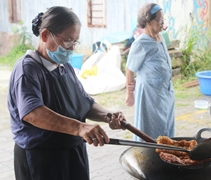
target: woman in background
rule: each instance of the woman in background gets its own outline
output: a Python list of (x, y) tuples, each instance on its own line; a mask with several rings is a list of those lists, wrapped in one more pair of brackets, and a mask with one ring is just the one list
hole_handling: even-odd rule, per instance
[[(163, 30), (164, 20), (162, 9), (159, 5), (152, 3), (147, 3), (138, 11), (138, 24), (140, 27), (145, 29), (145, 33), (141, 34), (132, 45), (128, 57), (126, 67), (126, 83), (127, 87), (126, 98), (126, 105), (131, 106), (135, 104), (135, 113), (134, 126), (150, 136), (155, 139), (160, 135), (174, 137), (174, 92), (171, 79), (172, 77), (172, 72), (171, 61), (164, 39), (159, 33)], [(135, 135), (134, 140), (141, 140)], [(136, 72), (136, 80), (135, 82), (134, 75)]]

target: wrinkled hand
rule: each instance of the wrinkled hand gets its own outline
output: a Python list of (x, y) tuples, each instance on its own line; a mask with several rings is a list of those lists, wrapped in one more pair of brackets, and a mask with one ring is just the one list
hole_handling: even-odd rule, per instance
[(126, 97), (125, 104), (128, 106), (133, 106), (134, 104), (134, 93), (136, 81), (135, 79), (134, 81), (127, 85), (126, 88)]
[(125, 104), (128, 106), (133, 106), (134, 104), (135, 99), (134, 98), (134, 94), (132, 93), (127, 93), (126, 96)]
[(106, 143), (109, 143), (109, 139), (107, 135), (103, 129), (98, 125), (97, 125), (82, 123), (80, 126), (79, 132), (79, 136), (80, 136), (89, 144), (93, 144), (94, 146), (98, 146), (98, 145), (102, 146)]
[(121, 121), (126, 121), (124, 116), (122, 112), (118, 112), (114, 113), (108, 113), (107, 117), (109, 118), (108, 124), (109, 122), (109, 127), (112, 129), (121, 129), (125, 130), (125, 128), (121, 125)]

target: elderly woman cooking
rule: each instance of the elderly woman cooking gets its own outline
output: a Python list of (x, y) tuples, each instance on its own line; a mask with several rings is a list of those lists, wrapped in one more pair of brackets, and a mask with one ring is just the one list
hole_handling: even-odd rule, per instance
[[(103, 146), (105, 142), (108, 143), (109, 139), (105, 131), (98, 125), (89, 124), (85, 123), (86, 118), (96, 121), (108, 123), (111, 129), (121, 129), (120, 121), (125, 119), (121, 112), (113, 113), (105, 109), (95, 102), (84, 90), (81, 84), (77, 78), (72, 67), (68, 62), (75, 48), (80, 43), (78, 42), (81, 26), (80, 21), (74, 12), (70, 8), (56, 6), (50, 8), (44, 13), (39, 13), (37, 17), (32, 21), (32, 29), (34, 34), (40, 37), (39, 43), (35, 51), (28, 50), (25, 55), (18, 60), (11, 75), (8, 97), (8, 107), (11, 118), (11, 127), (15, 142), (14, 153), (14, 163), (16, 180), (89, 180), (89, 167), (85, 141), (90, 144)], [(108, 112), (113, 114), (109, 119), (107, 116)]]
[[(163, 30), (164, 20), (162, 9), (159, 5), (152, 3), (147, 3), (138, 11), (138, 23), (139, 27), (144, 28), (145, 32), (138, 37), (132, 45), (127, 61), (126, 68), (126, 80), (127, 86), (126, 99), (126, 103), (129, 107), (135, 104), (135, 117), (134, 121), (135, 127), (139, 129), (150, 136), (155, 139), (160, 135), (174, 137), (174, 92), (171, 79), (172, 73), (171, 61), (164, 39), (159, 33)], [(140, 140), (136, 135), (134, 140)], [(136, 80), (133, 78), (136, 72)]]

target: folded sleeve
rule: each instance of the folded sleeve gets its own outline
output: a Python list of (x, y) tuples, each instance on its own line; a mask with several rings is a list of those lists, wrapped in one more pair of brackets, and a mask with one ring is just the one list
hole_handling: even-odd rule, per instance
[[(13, 108), (17, 108), (19, 116), (20, 120), (27, 114), (37, 107), (44, 105), (42, 92), (42, 88), (43, 80), (41, 80), (42, 74), (37, 68), (35, 63), (27, 63), (22, 66), (18, 66), (14, 72), (12, 78), (12, 84), (13, 84), (10, 89), (11, 95), (14, 103)], [(24, 61), (27, 62), (27, 59)]]

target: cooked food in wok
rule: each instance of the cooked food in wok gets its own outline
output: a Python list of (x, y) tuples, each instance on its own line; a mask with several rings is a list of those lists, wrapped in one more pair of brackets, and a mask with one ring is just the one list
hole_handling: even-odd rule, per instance
[[(203, 164), (209, 161), (211, 161), (211, 159), (199, 160), (191, 160), (189, 156), (186, 152), (170, 150), (158, 149), (156, 149), (156, 151), (159, 155), (162, 160), (167, 162), (171, 164), (186, 165), (196, 165)], [(183, 140), (177, 141), (170, 138), (166, 136), (159, 136), (157, 139), (157, 144), (169, 145), (177, 147), (185, 148), (186, 149), (191, 150), (198, 144), (196, 140), (189, 140), (191, 141)]]

